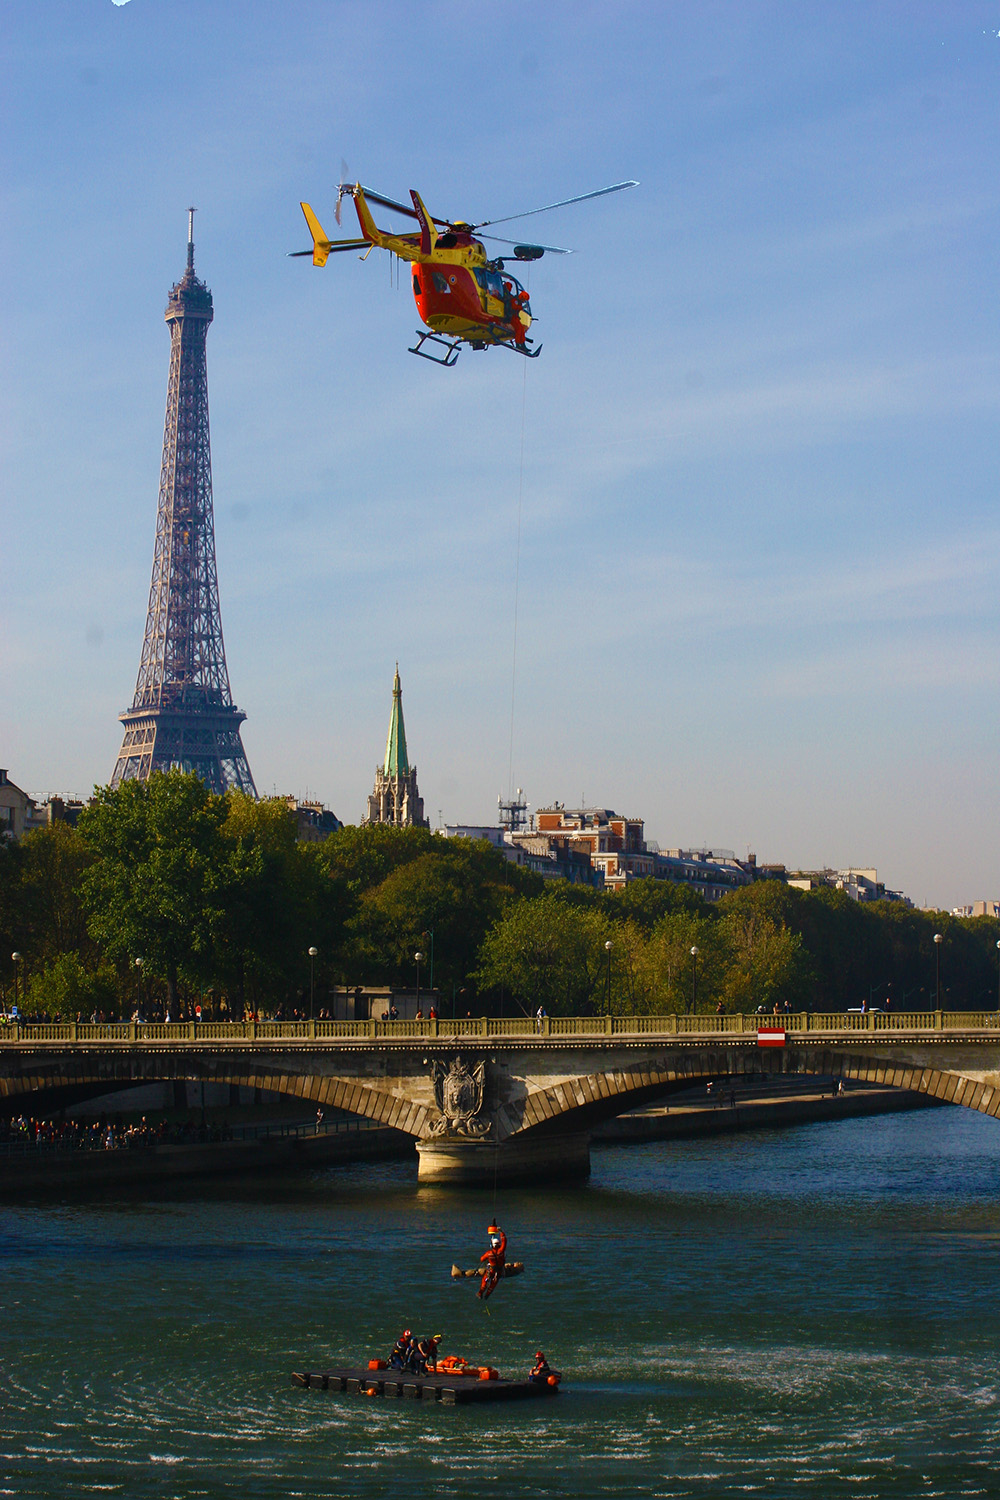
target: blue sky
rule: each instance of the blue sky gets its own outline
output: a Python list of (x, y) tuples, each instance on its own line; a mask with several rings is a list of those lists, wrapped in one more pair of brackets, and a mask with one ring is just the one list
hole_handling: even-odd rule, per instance
[[(533, 805), (585, 800), (640, 817), (662, 846), (712, 844), (799, 866), (869, 864), (921, 904), (1000, 896), (997, 849), (998, 525), (998, 3), (505, 4), (220, 0), (41, 0), (7, 7), (3, 90), (3, 583), (0, 595), (0, 762), (31, 793), (84, 793), (110, 776), (139, 661), (151, 564), (169, 342), (161, 312), (184, 263), (187, 205), (196, 204), (196, 264), (216, 298), (208, 348), (218, 563), (230, 677), (258, 790), (312, 794), (356, 822), (382, 753), (397, 657), (412, 754), (431, 821), (494, 821), (497, 793), (519, 784)], [(579, 251), (532, 266), (530, 288), (544, 354), (530, 365), (501, 350), (463, 353), (455, 370), (439, 370), (405, 353), (418, 323), (405, 277), (395, 287), (385, 255), (335, 257), (322, 272), (284, 253), (308, 245), (299, 199), (329, 220), (342, 157), (356, 177), (395, 197), (416, 186), (434, 213), (481, 220), (634, 176), (640, 188), (530, 221), (532, 234)], [(510, 766), (512, 653), (519, 508), (518, 647)]]

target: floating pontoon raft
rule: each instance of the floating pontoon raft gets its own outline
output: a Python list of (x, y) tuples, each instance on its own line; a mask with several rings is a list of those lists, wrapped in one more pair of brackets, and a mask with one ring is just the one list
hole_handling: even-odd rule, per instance
[(414, 1375), (394, 1370), (373, 1371), (355, 1368), (291, 1374), (293, 1383), (305, 1388), (326, 1390), (354, 1395), (412, 1399), (451, 1405), (550, 1397), (557, 1394), (559, 1387), (542, 1381), (491, 1379), (478, 1379), (450, 1374)]

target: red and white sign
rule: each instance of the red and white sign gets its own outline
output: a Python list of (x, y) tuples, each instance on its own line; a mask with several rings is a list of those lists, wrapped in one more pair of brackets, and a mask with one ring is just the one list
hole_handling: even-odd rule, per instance
[(783, 1047), (786, 1045), (786, 1031), (782, 1029), (757, 1029), (757, 1046)]

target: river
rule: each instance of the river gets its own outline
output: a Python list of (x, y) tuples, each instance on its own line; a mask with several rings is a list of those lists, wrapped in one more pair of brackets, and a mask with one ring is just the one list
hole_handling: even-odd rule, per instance
[[(768, 1500), (999, 1495), (1000, 1407), (1000, 1123), (954, 1108), (710, 1139), (595, 1148), (590, 1184), (576, 1188), (500, 1190), (497, 1212), (527, 1273), (499, 1287), (487, 1316), (469, 1284), (449, 1280), (451, 1261), (472, 1265), (482, 1251), (493, 1195), (417, 1187), (414, 1169), (400, 1163), (333, 1168), (316, 1173), (3, 1208), (0, 1229), (2, 1328), (0, 1383), (0, 1496), (59, 1498), (104, 1495), (177, 1500), (222, 1496), (251, 1500), (339, 1497), (677, 1497), (768, 1496)], [(454, 1409), (334, 1395), (292, 1387), (289, 1373), (384, 1352), (403, 1326), (445, 1335), (443, 1348), (523, 1372), (540, 1344), (566, 1380), (555, 1401)]]

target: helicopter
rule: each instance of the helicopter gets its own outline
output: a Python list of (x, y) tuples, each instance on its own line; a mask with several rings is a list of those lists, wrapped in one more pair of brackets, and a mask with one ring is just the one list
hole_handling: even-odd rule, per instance
[[(528, 292), (506, 267), (505, 258), (491, 258), (477, 233), (482, 229), (638, 186), (632, 179), (529, 211), (476, 223), (432, 217), (416, 190), (410, 189), (411, 207), (360, 185), (339, 184), (335, 220), (340, 225), (342, 200), (352, 198), (363, 237), (356, 239), (330, 240), (309, 203), (300, 204), (313, 240), (313, 250), (290, 252), (291, 257), (312, 256), (313, 265), (323, 267), (331, 253), (364, 249), (363, 259), (377, 246), (412, 264), (412, 289), (419, 316), (425, 325), (408, 351), (445, 367), (453, 367), (464, 343), (479, 351), (492, 346), (504, 347), (530, 358), (538, 358), (542, 345), (534, 349), (528, 331), (533, 323)], [(416, 220), (419, 232), (404, 234), (379, 230), (371, 214), (372, 203)], [(487, 234), (482, 237), (513, 248), (513, 260), (532, 263), (546, 253), (569, 254), (570, 250), (548, 245), (515, 242)]]

